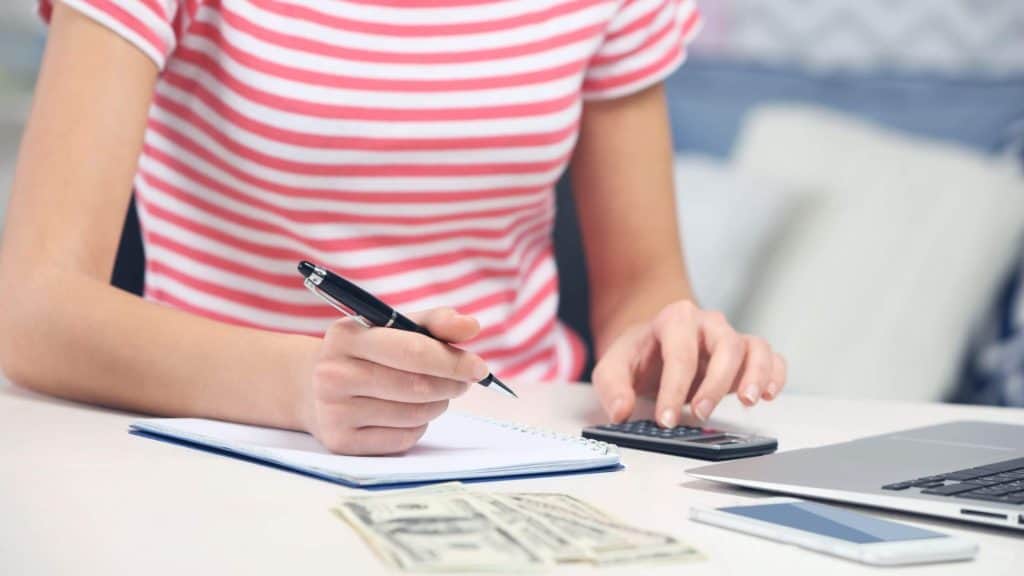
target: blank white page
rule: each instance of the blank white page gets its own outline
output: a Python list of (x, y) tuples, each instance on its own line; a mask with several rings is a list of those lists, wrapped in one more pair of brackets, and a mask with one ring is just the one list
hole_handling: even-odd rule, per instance
[(619, 457), (613, 446), (577, 437), (570, 437), (456, 412), (447, 412), (429, 425), (426, 433), (416, 446), (404, 454), (391, 456), (343, 456), (330, 453), (308, 434), (204, 419), (147, 419), (134, 422), (132, 429), (215, 448), (351, 484), (365, 485), (478, 478), (527, 474), (576, 471), (614, 466), (619, 463)]

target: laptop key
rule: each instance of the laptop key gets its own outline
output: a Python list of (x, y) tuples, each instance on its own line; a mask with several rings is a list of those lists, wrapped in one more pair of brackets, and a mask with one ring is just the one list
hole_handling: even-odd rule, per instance
[(913, 482), (909, 481), (905, 482), (900, 482), (886, 485), (882, 486), (882, 490), (894, 490), (892, 491), (904, 490), (913, 486)]
[(1013, 489), (1003, 489), (1002, 487), (994, 486), (984, 487), (975, 490), (971, 492), (976, 495), (995, 496), (1001, 496), (1010, 493), (1014, 491)]
[(948, 496), (970, 491), (980, 488), (978, 485), (969, 483), (960, 483), (958, 484), (949, 484), (932, 488), (927, 488), (921, 491), (922, 494), (937, 495), (944, 495)]
[(989, 469), (991, 474), (997, 474), (995, 473), (1014, 471), (1024, 469), (1024, 458), (1019, 458), (984, 466), (983, 468)]
[(956, 495), (959, 498), (964, 498), (992, 502), (1020, 505), (1024, 505), (1024, 494), (1016, 493), (1000, 495), (977, 494), (974, 492), (967, 492)]
[(959, 470), (946, 475), (945, 477), (950, 480), (963, 481), (972, 480), (986, 476), (990, 474), (990, 472), (976, 468), (970, 468), (972, 469)]

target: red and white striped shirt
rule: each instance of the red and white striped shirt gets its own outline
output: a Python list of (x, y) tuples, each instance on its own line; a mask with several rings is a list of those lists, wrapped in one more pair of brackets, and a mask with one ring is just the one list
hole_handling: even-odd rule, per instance
[[(612, 98), (638, 91), (663, 79), (684, 60), (686, 43), (698, 29), (699, 14), (690, 0), (60, 0), (128, 40), (156, 63), (160, 72), (134, 184), (146, 254), (146, 297), (150, 300), (228, 322), (273, 330), (320, 335), (336, 315), (298, 282), (295, 263), (304, 258), (326, 265), (404, 311), (450, 306), (480, 319), (483, 332), (466, 347), (482, 355), (502, 378), (576, 379), (585, 358), (577, 337), (557, 321), (558, 279), (552, 252), (553, 186), (574, 149), (582, 100)], [(48, 19), (52, 0), (41, 0), (40, 13)]]

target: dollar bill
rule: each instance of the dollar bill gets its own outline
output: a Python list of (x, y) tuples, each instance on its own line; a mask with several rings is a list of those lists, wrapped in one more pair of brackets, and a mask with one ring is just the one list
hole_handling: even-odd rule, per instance
[(692, 561), (703, 558), (697, 550), (670, 535), (630, 526), (619, 521), (589, 504), (566, 494), (518, 494), (511, 497), (527, 510), (546, 519), (569, 539), (588, 550), (593, 561), (599, 564), (616, 564), (633, 562)]
[(485, 511), (509, 529), (522, 542), (538, 552), (550, 561), (563, 563), (589, 561), (593, 557), (586, 548), (573, 541), (570, 536), (559, 530), (543, 517), (529, 512), (511, 498), (502, 494), (471, 493), (474, 501), (480, 504)]
[(449, 571), (483, 571), (524, 572), (543, 568), (548, 562), (546, 557), (517, 538), (513, 531), (482, 510), (471, 495), (461, 490), (448, 488), (442, 490), (408, 491), (377, 496), (359, 497), (343, 500), (336, 511), (355, 528), (377, 553), (394, 565), (407, 571), (422, 572)]
[(670, 535), (631, 526), (614, 518), (591, 504), (569, 495), (557, 493), (531, 493), (507, 494), (472, 491), (457, 482), (409, 490), (345, 497), (335, 511), (350, 523), (379, 555), (394, 566), (410, 572), (466, 571), (517, 572), (538, 571), (555, 564), (575, 562), (614, 564), (693, 561), (703, 558), (697, 550)]

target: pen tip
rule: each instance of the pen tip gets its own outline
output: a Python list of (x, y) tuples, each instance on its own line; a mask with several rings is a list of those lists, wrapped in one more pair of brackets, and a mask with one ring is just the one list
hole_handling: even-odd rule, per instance
[(499, 389), (508, 395), (514, 398), (518, 398), (518, 395), (509, 387), (492, 374), (489, 378), (490, 382), (497, 385)]
[(304, 276), (308, 277), (315, 270), (315, 266), (309, 261), (304, 260), (299, 262), (297, 267), (299, 272)]

